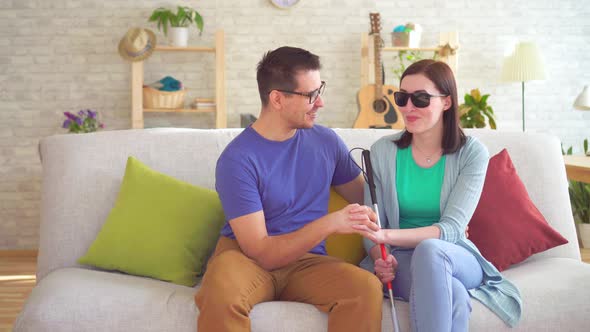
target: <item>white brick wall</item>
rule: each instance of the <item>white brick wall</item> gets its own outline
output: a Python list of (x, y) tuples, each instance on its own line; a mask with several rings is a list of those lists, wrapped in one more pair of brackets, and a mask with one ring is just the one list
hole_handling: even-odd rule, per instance
[[(215, 30), (221, 28), (226, 31), (226, 84), (229, 126), (239, 126), (239, 113), (259, 113), (259, 102), (255, 79), (255, 66), (264, 52), (282, 45), (291, 45), (306, 48), (321, 56), (323, 64), (322, 78), (327, 81), (326, 105), (318, 122), (333, 127), (350, 127), (356, 116), (356, 95), (360, 79), (360, 33), (369, 29), (368, 12), (381, 12), (384, 39), (389, 43), (388, 32), (396, 25), (411, 21), (423, 25), (423, 44), (435, 45), (439, 31), (458, 30), (461, 43), (458, 74), (460, 95), (475, 87), (491, 95), (489, 101), (496, 111), (499, 130), (520, 130), (521, 91), (519, 83), (503, 83), (498, 80), (503, 56), (519, 39), (536, 41), (545, 57), (548, 80), (526, 83), (527, 129), (533, 132), (549, 132), (561, 138), (566, 146), (574, 145), (579, 152), (583, 138), (590, 137), (590, 112), (573, 111), (571, 104), (584, 85), (590, 82), (590, 0), (549, 1), (465, 0), (432, 1), (304, 0), (294, 9), (287, 11), (277, 9), (266, 0), (221, 1), (41, 0), (0, 0), (0, 249), (36, 249), (38, 234), (41, 167), (37, 154), (37, 144), (40, 138), (61, 132), (62, 112), (90, 108), (99, 110), (108, 129), (130, 128), (130, 67), (117, 54), (117, 44), (128, 27), (139, 25), (155, 29), (146, 19), (153, 9), (162, 5), (186, 4), (197, 8), (205, 18), (205, 31), (200, 38), (193, 34), (192, 44), (212, 44)], [(189, 97), (213, 95), (213, 58), (206, 54), (155, 54), (146, 65), (146, 81), (154, 81), (168, 74), (183, 80), (191, 90)], [(214, 122), (213, 115), (164, 115), (148, 114), (145, 126), (210, 127)], [(395, 83), (389, 67), (386, 82)]]

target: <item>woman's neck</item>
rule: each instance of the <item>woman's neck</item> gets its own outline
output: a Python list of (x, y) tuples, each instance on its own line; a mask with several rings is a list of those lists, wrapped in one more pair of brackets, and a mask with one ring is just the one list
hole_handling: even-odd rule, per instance
[(412, 144), (418, 148), (425, 153), (435, 153), (442, 149), (442, 145), (443, 133), (442, 126), (436, 126), (430, 130), (422, 133), (414, 133), (412, 136)]

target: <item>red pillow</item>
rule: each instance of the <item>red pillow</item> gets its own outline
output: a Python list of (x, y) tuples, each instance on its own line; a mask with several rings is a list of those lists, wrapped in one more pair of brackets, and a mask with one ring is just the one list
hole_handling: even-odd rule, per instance
[(530, 199), (525, 187), (517, 174), (513, 164), (507, 151), (504, 149), (490, 159), (481, 197), (473, 216), (469, 224), (469, 238), (477, 247), (483, 256), (495, 266), (500, 272), (512, 265), (521, 262), (532, 255), (569, 242), (552, 228)]

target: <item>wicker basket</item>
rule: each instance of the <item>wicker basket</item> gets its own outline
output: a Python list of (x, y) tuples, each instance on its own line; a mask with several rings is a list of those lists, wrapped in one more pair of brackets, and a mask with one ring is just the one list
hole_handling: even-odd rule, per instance
[(156, 108), (175, 109), (184, 107), (184, 100), (186, 89), (175, 91), (162, 91), (149, 87), (143, 87), (143, 104), (144, 108)]

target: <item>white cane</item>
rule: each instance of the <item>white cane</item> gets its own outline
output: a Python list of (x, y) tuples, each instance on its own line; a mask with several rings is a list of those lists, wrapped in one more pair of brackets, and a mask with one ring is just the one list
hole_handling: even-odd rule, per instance
[[(377, 223), (380, 229), (382, 227), (380, 220), (378, 207), (372, 170), (372, 167), (370, 159), (370, 150), (363, 150), (362, 155), (365, 164), (366, 170), (366, 174), (369, 188), (374, 211), (377, 216)], [(388, 281), (387, 285), (391, 307), (392, 322), (394, 328), (394, 332), (400, 332), (399, 325), (396, 313), (392, 288), (392, 283)], [(382, 243), (380, 246), (382, 259), (385, 260), (387, 256), (387, 252), (384, 244)]]

